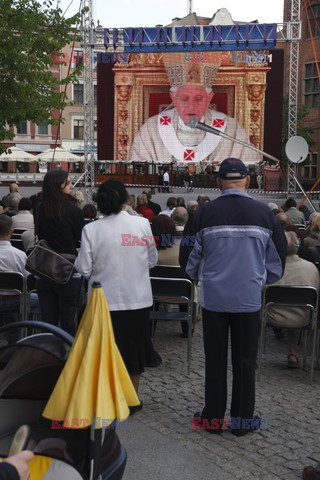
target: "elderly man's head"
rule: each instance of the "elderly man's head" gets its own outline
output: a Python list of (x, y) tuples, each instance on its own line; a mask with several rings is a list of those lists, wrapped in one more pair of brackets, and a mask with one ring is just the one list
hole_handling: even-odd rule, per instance
[(189, 200), (187, 204), (187, 210), (189, 215), (194, 213), (199, 206), (198, 202), (195, 200)]
[(174, 106), (177, 110), (178, 114), (185, 124), (188, 125), (191, 119), (195, 119), (200, 121), (208, 108), (213, 97), (214, 93), (209, 89), (202, 86), (188, 85), (172, 88), (170, 92), (171, 99)]
[(300, 242), (298, 238), (296, 233), (292, 231), (286, 231), (285, 233), (287, 240), (287, 256), (296, 255), (298, 251), (300, 244)]
[(19, 205), (20, 200), (20, 196), (18, 196), (18, 195), (14, 193), (10, 195), (9, 200), (9, 205), (10, 209), (15, 210), (17, 210)]
[(10, 184), (9, 188), (9, 192), (12, 193), (19, 193), (19, 188), (18, 184), (14, 183), (13, 183), (11, 184)]
[[(177, 231), (185, 229), (184, 228), (184, 227), (188, 220), (188, 213), (186, 208), (182, 207), (177, 207), (175, 209), (171, 215), (171, 217), (174, 222), (176, 226)], [(177, 227), (181, 227), (182, 228), (177, 228)]]
[(218, 187), (222, 190), (232, 189), (236, 189), (241, 191), (245, 191), (248, 189), (250, 182), (250, 177), (247, 169), (243, 162), (239, 159), (235, 158), (227, 158), (221, 163), (219, 171), (219, 178), (217, 179), (217, 183)]

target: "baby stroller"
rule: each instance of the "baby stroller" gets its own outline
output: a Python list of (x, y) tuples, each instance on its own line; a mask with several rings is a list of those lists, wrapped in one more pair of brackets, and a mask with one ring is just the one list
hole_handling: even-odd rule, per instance
[(48, 420), (42, 417), (42, 413), (67, 359), (73, 340), (71, 336), (57, 327), (42, 322), (24, 321), (2, 327), (0, 332), (16, 328), (40, 332), (26, 337), (13, 344), (0, 347), (0, 456), (7, 456), (15, 432), (23, 424), (29, 425), (31, 429), (30, 439), (26, 447), (34, 451), (36, 463), (39, 462), (41, 467), (35, 476), (31, 465), (31, 480), (36, 479), (55, 480), (59, 479), (70, 480), (121, 480), (126, 464), (126, 452), (121, 446), (113, 425), (95, 430), (88, 428), (74, 429), (64, 428), (63, 422)]

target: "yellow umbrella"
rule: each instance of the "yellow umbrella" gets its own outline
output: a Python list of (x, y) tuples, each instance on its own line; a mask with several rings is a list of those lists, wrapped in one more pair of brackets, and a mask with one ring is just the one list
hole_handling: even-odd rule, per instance
[(123, 421), (129, 416), (129, 406), (137, 406), (140, 402), (115, 342), (111, 319), (106, 299), (100, 284), (93, 284), (91, 295), (79, 326), (75, 340), (68, 359), (43, 413), (44, 417), (55, 420), (59, 419), (64, 421), (64, 425), (68, 428), (82, 428), (88, 425), (97, 428), (110, 425), (114, 420)]

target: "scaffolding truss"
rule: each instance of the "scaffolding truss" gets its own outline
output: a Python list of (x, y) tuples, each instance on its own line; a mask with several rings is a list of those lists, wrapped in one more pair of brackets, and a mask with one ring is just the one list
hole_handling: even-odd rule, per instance
[[(297, 122), (298, 100), (299, 63), (299, 46), (301, 38), (300, 4), (300, 0), (291, 0), (291, 22), (289, 31), (290, 51), (289, 77), (288, 108), (288, 139), (297, 134)], [(296, 195), (296, 187), (297, 183), (296, 174), (296, 163), (288, 162), (287, 194), (290, 195), (290, 191)]]
[(93, 80), (92, 57), (92, 50), (94, 43), (94, 26), (92, 16), (92, 0), (82, 0), (83, 4), (83, 7), (87, 7), (87, 11), (84, 14), (82, 20), (83, 37), (84, 59), (86, 60), (84, 63), (84, 75), (83, 79), (84, 85), (84, 152), (85, 172), (84, 179), (86, 196), (88, 201), (91, 201), (94, 185), (94, 154), (95, 150), (94, 135), (94, 87)]
[(274, 48), (277, 41), (277, 24), (267, 24), (247, 23), (249, 24), (227, 26), (223, 25), (187, 26), (144, 28), (104, 29), (104, 42), (106, 47), (115, 51), (118, 49), (127, 53), (197, 51), (234, 50), (244, 49), (253, 50)]

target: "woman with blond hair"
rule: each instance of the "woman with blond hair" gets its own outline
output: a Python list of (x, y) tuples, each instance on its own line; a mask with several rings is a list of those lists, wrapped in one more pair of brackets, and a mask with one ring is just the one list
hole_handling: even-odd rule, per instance
[(142, 194), (137, 197), (137, 205), (136, 212), (141, 215), (152, 223), (153, 220), (155, 216), (154, 212), (148, 207), (148, 199), (146, 195)]
[(312, 247), (318, 243), (319, 243), (320, 239), (320, 213), (314, 213), (310, 215), (310, 231), (309, 235), (305, 237), (303, 243), (305, 247)]

